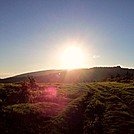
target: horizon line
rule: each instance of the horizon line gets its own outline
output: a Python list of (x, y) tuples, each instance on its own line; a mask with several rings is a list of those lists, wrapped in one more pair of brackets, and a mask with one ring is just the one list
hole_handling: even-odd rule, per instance
[(78, 68), (74, 68), (70, 69), (72, 68), (68, 69), (67, 68), (57, 69), (59, 68), (55, 69), (57, 68), (49, 69), (36, 70), (24, 72), (16, 74), (10, 76), (2, 77), (0, 79), (12, 78), (13, 77), (22, 75), (26, 75), (27, 74), (40, 72), (45, 71), (55, 71), (53, 70), (57, 71), (60, 70), (58, 71), (63, 70), (68, 70), (68, 71), (82, 69), (86, 69), (99, 68), (110, 68), (119, 67), (123, 69), (134, 69), (134, 68), (130, 67), (126, 67), (119, 65), (116, 65), (112, 66), (98, 66), (88, 67), (90, 68), (86, 67)]

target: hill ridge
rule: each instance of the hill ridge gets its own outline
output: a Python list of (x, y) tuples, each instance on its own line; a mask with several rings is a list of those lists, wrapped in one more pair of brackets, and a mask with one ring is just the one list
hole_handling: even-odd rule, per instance
[(115, 66), (117, 67), (98, 67), (88, 68), (72, 69), (73, 70), (61, 69), (43, 70), (39, 71), (31, 72), (26, 73), (14, 76), (2, 79), (0, 79), (0, 83), (6, 83), (19, 82), (25, 80), (29, 76), (33, 76), (37, 81), (38, 82), (44, 83), (55, 82), (84, 82), (99, 81), (103, 81), (103, 80), (111, 77), (112, 76), (120, 75), (123, 76), (127, 73), (134, 75), (134, 69), (122, 68), (119, 66)]

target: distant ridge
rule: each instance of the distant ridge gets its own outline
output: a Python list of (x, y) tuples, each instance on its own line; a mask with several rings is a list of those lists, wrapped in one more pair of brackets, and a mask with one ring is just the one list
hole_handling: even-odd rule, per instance
[(3, 79), (0, 79), (0, 83), (11, 83), (18, 82), (26, 80), (28, 76), (33, 76), (36, 80), (36, 81), (41, 83), (58, 82), (84, 82), (99, 81), (103, 81), (103, 80), (111, 77), (111, 76), (115, 77), (117, 75), (123, 76), (127, 73), (134, 75), (134, 69), (122, 68), (119, 66), (115, 66), (117, 67), (99, 67), (89, 68), (81, 69), (63, 70), (48, 70), (33, 72), (22, 74), (15, 76)]

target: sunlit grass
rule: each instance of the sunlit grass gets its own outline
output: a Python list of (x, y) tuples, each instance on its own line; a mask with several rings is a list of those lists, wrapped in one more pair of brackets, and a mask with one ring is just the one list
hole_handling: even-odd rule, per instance
[[(128, 133), (133, 134), (134, 116), (134, 87), (132, 83), (128, 84), (124, 83), (110, 82), (94, 82), (92, 83), (58, 83), (38, 84), (37, 89), (28, 88), (27, 92), (23, 92), (21, 85), (15, 84), (5, 84), (0, 85), (0, 102), (1, 106), (0, 108), (2, 115), (0, 120), (2, 127), (3, 125), (2, 131), (4, 132), (8, 131), (13, 134), (16, 129), (20, 133), (42, 133), (77, 133), (81, 134), (94, 133), (92, 132), (98, 133), (102, 132), (107, 134), (118, 133)], [(4, 94), (5, 98), (1, 98)], [(26, 95), (23, 93), (29, 93)]]

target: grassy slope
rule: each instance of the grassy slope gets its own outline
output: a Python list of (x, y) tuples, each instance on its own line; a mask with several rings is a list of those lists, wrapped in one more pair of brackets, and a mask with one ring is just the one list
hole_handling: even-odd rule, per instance
[(84, 82), (99, 81), (103, 81), (109, 78), (113, 77), (117, 78), (115, 77), (119, 75), (122, 77), (124, 77), (128, 73), (130, 78), (130, 74), (132, 78), (134, 75), (134, 69), (130, 69), (118, 67), (95, 67), (97, 68), (83, 69), (65, 70), (50, 70), (34, 72), (18, 75), (16, 76), (3, 79), (0, 79), (0, 83), (13, 83), (22, 81), (27, 80), (27, 76), (33, 76), (36, 80), (37, 82), (42, 83), (66, 82)]
[[(7, 101), (3, 102), (1, 99), (1, 103), (2, 111), (1, 109), (0, 128), (2, 133), (38, 133), (61, 134), (65, 133), (69, 134), (88, 134), (86, 133), (93, 134), (111, 134), (115, 133), (120, 134), (133, 134), (134, 132), (134, 88), (133, 84), (118, 83), (114, 82), (110, 83), (106, 82), (90, 83), (64, 84), (42, 85), (43, 88), (39, 90), (29, 90), (29, 98), (27, 102), (23, 102), (23, 98), (21, 98), (21, 87), (18, 85), (13, 85), (7, 86), (1, 85), (0, 92), (3, 96), (3, 92), (6, 92), (7, 96)], [(54, 87), (56, 90), (56, 95), (47, 92), (48, 87)]]

